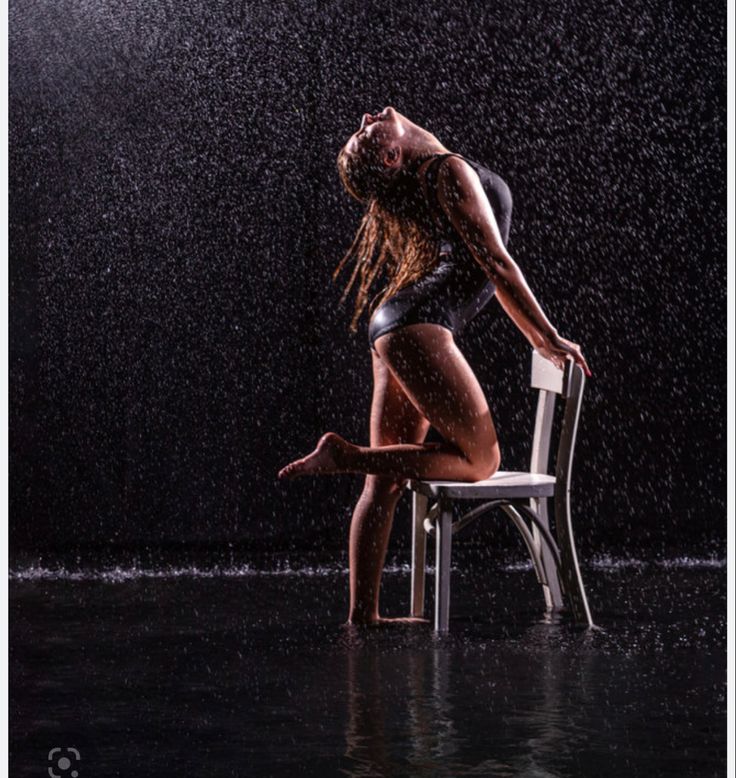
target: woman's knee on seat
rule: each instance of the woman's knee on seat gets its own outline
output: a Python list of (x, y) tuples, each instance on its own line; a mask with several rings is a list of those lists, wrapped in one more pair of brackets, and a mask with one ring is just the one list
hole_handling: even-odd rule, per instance
[(491, 478), (498, 470), (500, 466), (501, 460), (500, 448), (497, 442), (491, 446), (485, 447), (481, 453), (471, 459), (475, 480), (483, 480)]

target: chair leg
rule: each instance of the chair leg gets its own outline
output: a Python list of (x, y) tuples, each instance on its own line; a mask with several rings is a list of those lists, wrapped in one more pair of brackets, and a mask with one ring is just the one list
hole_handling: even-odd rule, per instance
[(444, 500), (441, 504), (440, 511), (436, 525), (436, 572), (435, 595), (435, 631), (446, 632), (449, 627), (450, 581), (452, 530), (452, 503)]
[(527, 526), (524, 519), (513, 504), (505, 504), (500, 507), (513, 522), (521, 534), (526, 546), (533, 564), (538, 582), (544, 586), (546, 585), (546, 573), (541, 560), (539, 547), (532, 532)]
[(589, 627), (594, 626), (589, 607), (578, 562), (574, 540), (569, 498), (569, 493), (561, 490), (555, 497), (555, 521), (558, 546), (562, 565), (561, 574), (564, 586), (574, 619), (579, 622), (586, 622)]
[[(547, 544), (542, 542), (539, 530), (534, 525), (532, 527), (535, 543), (540, 552), (541, 560), (547, 582), (543, 586), (543, 592), (548, 610), (560, 610), (564, 605), (562, 593), (562, 587), (553, 555)], [(531, 499), (531, 507), (536, 513), (541, 523), (549, 530), (548, 505), (548, 498)]]
[(424, 614), (425, 588), (426, 542), (426, 532), (424, 528), (424, 521), (427, 514), (428, 497), (415, 491), (412, 494), (412, 546), (411, 569), (411, 616), (421, 618)]

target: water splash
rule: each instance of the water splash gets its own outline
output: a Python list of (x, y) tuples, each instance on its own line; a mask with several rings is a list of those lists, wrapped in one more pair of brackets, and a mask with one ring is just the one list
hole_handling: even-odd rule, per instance
[[(305, 565), (297, 561), (283, 560), (272, 566), (256, 566), (250, 563), (222, 565), (216, 564), (210, 566), (193, 564), (179, 566), (169, 565), (158, 567), (148, 567), (135, 564), (100, 567), (81, 567), (74, 570), (64, 565), (48, 566), (32, 564), (10, 569), (9, 580), (22, 581), (55, 580), (60, 581), (97, 581), (111, 583), (122, 583), (133, 580), (154, 579), (207, 578), (287, 577), (310, 578), (345, 576), (349, 575), (349, 568), (342, 563)], [(587, 565), (597, 570), (611, 572), (632, 568), (642, 569), (654, 566), (669, 569), (696, 569), (700, 568), (725, 569), (728, 560), (714, 556), (703, 558), (682, 556), (646, 561), (629, 557), (616, 558), (609, 555), (602, 555), (593, 558)], [(494, 569), (510, 573), (532, 571), (532, 564), (528, 560), (493, 565)], [(407, 563), (392, 563), (385, 566), (384, 573), (390, 575), (411, 573), (411, 566)], [(435, 568), (429, 564), (426, 569), (428, 574), (434, 574)], [(463, 573), (463, 567), (452, 567), (454, 572)]]

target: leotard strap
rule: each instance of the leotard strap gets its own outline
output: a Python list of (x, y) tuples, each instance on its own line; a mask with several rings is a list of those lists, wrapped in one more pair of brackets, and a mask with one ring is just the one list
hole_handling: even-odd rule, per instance
[[(420, 178), (420, 184), (426, 199), (430, 206), (430, 211), (438, 227), (442, 231), (446, 231), (447, 225), (443, 223), (441, 215), (444, 215), (444, 211), (437, 197), (436, 182), (436, 177), (441, 161), (451, 156), (456, 156), (467, 162), (470, 162), (460, 154), (452, 152), (438, 152), (433, 154), (429, 157), (432, 161), (428, 163), (423, 175)], [(417, 168), (417, 172), (427, 160), (425, 158)]]

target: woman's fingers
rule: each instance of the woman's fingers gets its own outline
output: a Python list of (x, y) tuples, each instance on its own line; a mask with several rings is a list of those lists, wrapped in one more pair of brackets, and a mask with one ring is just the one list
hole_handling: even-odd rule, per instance
[(587, 377), (591, 377), (592, 373), (584, 357), (581, 355), (582, 364), (581, 365)]
[(541, 355), (549, 360), (559, 369), (564, 370), (567, 358), (570, 358), (583, 369), (585, 375), (591, 378), (592, 374), (586, 360), (582, 353), (579, 345), (567, 340), (563, 338), (558, 338), (555, 345), (541, 346), (536, 349)]
[(587, 377), (591, 377), (592, 374), (586, 361), (579, 348), (576, 348), (573, 357), (576, 363), (582, 368), (585, 373)]
[(560, 338), (559, 341), (561, 346), (560, 351), (561, 351), (572, 358), (576, 364), (580, 365), (587, 377), (591, 377), (592, 373), (583, 355), (579, 345), (563, 338)]

